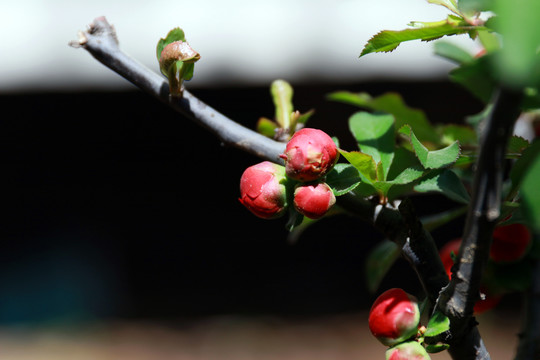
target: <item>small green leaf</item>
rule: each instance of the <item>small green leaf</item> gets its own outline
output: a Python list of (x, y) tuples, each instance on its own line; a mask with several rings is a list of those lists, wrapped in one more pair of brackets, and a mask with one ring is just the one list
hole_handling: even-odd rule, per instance
[(353, 190), (361, 183), (361, 179), (358, 170), (352, 165), (348, 164), (338, 163), (334, 167), (330, 173), (326, 177), (325, 182), (329, 185), (333, 192), (336, 197), (343, 195)]
[(452, 200), (460, 203), (467, 204), (470, 202), (470, 197), (466, 189), (458, 176), (450, 169), (434, 170), (420, 181), (414, 188), (415, 191), (424, 193), (427, 192), (439, 192)]
[(421, 110), (409, 107), (404, 101), (400, 94), (391, 92), (375, 97), (373, 97), (366, 93), (355, 93), (344, 91), (339, 91), (330, 94), (326, 97), (330, 100), (336, 101), (360, 107), (374, 111), (387, 113), (393, 115), (395, 119), (395, 128), (398, 129), (406, 124), (410, 125), (417, 136), (421, 141), (426, 141), (438, 145), (439, 139), (435, 130), (428, 120), (424, 112)]
[(351, 131), (356, 139), (362, 153), (370, 155), (377, 164), (381, 163), (377, 178), (380, 181), (385, 180), (393, 160), (395, 144), (394, 117), (386, 114), (380, 115), (371, 114), (366, 112), (358, 112), (351, 116), (349, 120), (349, 126)]
[(468, 12), (476, 12), (487, 11), (492, 10), (493, 6), (494, 0), (460, 0), (458, 4), (459, 5), (459, 9)]
[(442, 149), (430, 151), (421, 143), (415, 135), (410, 126), (406, 125), (399, 130), (402, 134), (409, 136), (411, 143), (416, 155), (423, 166), (427, 169), (436, 169), (448, 166), (456, 162), (460, 154), (460, 149), (459, 144), (457, 141)]
[(366, 269), (366, 279), (368, 291), (372, 294), (376, 292), (381, 282), (392, 266), (400, 256), (401, 252), (399, 247), (392, 241), (385, 239), (375, 246), (368, 255), (365, 263)]
[(540, 193), (539, 189), (540, 177), (540, 156), (536, 156), (531, 162), (527, 169), (522, 176), (523, 177), (521, 189), (522, 199), (523, 213), (526, 217), (530, 226), (536, 230), (536, 232), (540, 232)]
[(460, 47), (452, 43), (440, 40), (442, 41), (437, 41), (434, 45), (434, 51), (436, 55), (440, 56), (458, 64), (468, 63), (474, 59), (472, 55), (468, 52)]
[(261, 117), (257, 123), (256, 127), (256, 131), (261, 134), (265, 136), (270, 138), (274, 138), (275, 132), (275, 131), (278, 127), (277, 123), (267, 118), (263, 117)]
[(358, 170), (361, 175), (363, 175), (365, 181), (371, 184), (377, 180), (376, 168), (376, 164), (372, 156), (365, 154), (361, 152), (355, 151), (348, 152), (340, 149), (340, 154), (351, 164)]
[(530, 146), (530, 144), (527, 140), (522, 137), (515, 135), (514, 135), (510, 137), (509, 142), (507, 149), (507, 154), (510, 155), (519, 155), (526, 149)]
[[(531, 168), (532, 164), (539, 158), (540, 150), (540, 140), (535, 140), (527, 149), (523, 151), (522, 155), (518, 158), (511, 168), (509, 176), (511, 181), (511, 187), (507, 198), (511, 199), (516, 195), (519, 189), (522, 184), (524, 178), (529, 176), (528, 172)], [(540, 177), (535, 180), (540, 181)]]
[(284, 80), (279, 79), (272, 82), (270, 90), (273, 100), (275, 107), (275, 118), (277, 122), (282, 128), (290, 130), (291, 124), (291, 116), (293, 113), (293, 106), (292, 102), (293, 94), (293, 89), (289, 83)]
[(476, 97), (485, 103), (489, 103), (491, 99), (497, 83), (492, 71), (490, 71), (493, 54), (488, 54), (481, 57), (477, 58), (470, 62), (462, 64), (461, 66), (449, 72), (449, 76), (452, 81), (457, 83), (464, 87)]
[(445, 316), (442, 312), (436, 311), (431, 317), (428, 322), (427, 328), (424, 334), (424, 339), (426, 344), (436, 344), (442, 341), (447, 335), (450, 330), (450, 322), (449, 318)]
[(474, 30), (482, 28), (472, 26), (462, 21), (463, 19), (450, 15), (447, 19), (434, 23), (432, 23), (428, 26), (407, 29), (399, 31), (382, 31), (371, 38), (365, 46), (360, 56), (375, 52), (387, 52), (392, 51), (399, 46), (402, 42), (414, 40), (431, 41), (445, 36), (469, 33)]

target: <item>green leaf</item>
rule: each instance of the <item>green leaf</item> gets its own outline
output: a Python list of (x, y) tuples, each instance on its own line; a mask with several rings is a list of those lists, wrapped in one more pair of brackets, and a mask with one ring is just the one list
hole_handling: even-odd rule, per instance
[[(528, 147), (516, 161), (513, 165), (509, 173), (509, 177), (511, 181), (511, 187), (507, 198), (511, 199), (516, 195), (523, 181), (531, 167), (538, 158), (540, 158), (540, 140), (536, 140)], [(540, 181), (540, 177), (536, 180)]]
[(439, 56), (447, 59), (458, 64), (468, 63), (474, 59), (472, 55), (468, 52), (460, 47), (452, 43), (440, 40), (434, 44), (434, 50), (435, 54)]
[(349, 163), (353, 165), (364, 178), (363, 181), (370, 183), (377, 181), (376, 164), (372, 156), (356, 151), (348, 152), (344, 150), (339, 149), (340, 153)]
[(515, 135), (514, 135), (510, 137), (508, 146), (507, 147), (507, 155), (519, 155), (526, 149), (530, 146), (530, 144), (527, 140), (522, 137)]
[[(521, 187), (523, 212), (527, 219), (530, 226), (536, 230), (536, 232), (540, 232), (540, 193), (539, 189), (540, 179), (540, 156), (536, 156), (530, 163), (530, 165), (523, 176), (522, 186)], [(530, 147), (536, 149), (539, 147), (534, 144)]]
[(441, 126), (440, 130), (442, 133), (441, 139), (442, 144), (446, 145), (450, 145), (455, 142), (459, 140), (460, 145), (470, 145), (474, 146), (478, 145), (478, 141), (477, 134), (474, 129), (468, 126), (452, 124), (450, 125)]
[(497, 15), (497, 31), (502, 35), (504, 44), (501, 52), (501, 56), (496, 59), (496, 68), (503, 81), (506, 85), (520, 88), (534, 84), (538, 85), (540, 81), (540, 58), (538, 54), (538, 50), (540, 45), (540, 28), (538, 18), (540, 11), (540, 1), (536, 0), (516, 0), (512, 1), (495, 1), (493, 10)]
[(450, 169), (434, 170), (420, 181), (414, 188), (414, 190), (422, 193), (429, 192), (437, 192), (441, 193), (450, 199), (460, 203), (467, 204), (470, 202), (470, 197), (466, 189), (458, 176)]
[(401, 252), (399, 247), (392, 241), (385, 239), (375, 246), (368, 255), (365, 263), (366, 269), (366, 283), (368, 291), (372, 294), (376, 292), (385, 276), (395, 262), (400, 256)]
[(375, 52), (387, 52), (392, 51), (399, 46), (402, 42), (414, 40), (431, 41), (446, 36), (468, 33), (481, 27), (475, 27), (463, 22), (461, 18), (450, 15), (447, 19), (434, 23), (429, 26), (407, 29), (399, 31), (382, 31), (371, 38), (365, 46), (360, 56)]
[(356, 139), (362, 153), (370, 155), (377, 165), (381, 162), (378, 180), (380, 181), (385, 180), (394, 157), (395, 140), (394, 117), (386, 114), (380, 115), (376, 115), (365, 112), (359, 112), (352, 115), (349, 121), (349, 126), (351, 131)]
[(329, 185), (333, 192), (336, 197), (343, 195), (353, 190), (361, 183), (361, 179), (358, 170), (352, 165), (348, 164), (338, 163), (334, 167), (330, 173), (326, 177), (325, 182)]
[(181, 28), (177, 27), (169, 31), (169, 32), (165, 38), (162, 38), (158, 41), (156, 49), (156, 55), (159, 62), (161, 55), (161, 54), (164, 48), (169, 44), (176, 41), (186, 41), (184, 32)]
[(293, 113), (293, 106), (292, 102), (293, 94), (293, 89), (289, 83), (283, 80), (278, 79), (272, 82), (270, 90), (273, 100), (275, 107), (275, 118), (277, 122), (282, 128), (286, 129), (290, 129), (291, 125), (291, 117)]
[(492, 10), (493, 6), (494, 0), (459, 0), (459, 9), (468, 12), (476, 12), (487, 11)]
[(426, 141), (436, 144), (440, 141), (435, 130), (430, 123), (422, 110), (412, 108), (407, 106), (400, 94), (396, 93), (386, 93), (377, 97), (373, 97), (366, 93), (354, 93), (345, 91), (333, 92), (326, 97), (330, 100), (337, 101), (375, 111), (388, 113), (393, 115), (395, 119), (395, 128), (398, 129), (406, 124), (410, 125), (415, 133), (421, 141)]
[(494, 55), (492, 54), (488, 54), (481, 57), (477, 58), (470, 62), (463, 64), (459, 67), (450, 71), (449, 76), (452, 81), (461, 85), (475, 96), (486, 104), (490, 102), (497, 83), (491, 70), (491, 62)]
[(256, 131), (261, 134), (265, 136), (270, 138), (274, 138), (275, 132), (275, 131), (278, 127), (277, 123), (267, 118), (263, 117), (261, 117), (257, 123), (256, 126)]
[(444, 342), (447, 338), (450, 330), (450, 322), (449, 318), (439, 311), (436, 311), (431, 317), (428, 322), (426, 330), (424, 334), (424, 341), (426, 345), (426, 350), (431, 353), (436, 353), (446, 349), (450, 346)]
[(410, 126), (406, 125), (399, 130), (402, 134), (409, 136), (411, 143), (416, 155), (425, 169), (436, 169), (448, 166), (456, 162), (460, 154), (460, 149), (459, 144), (457, 141), (442, 149), (430, 151), (421, 143), (415, 135)]

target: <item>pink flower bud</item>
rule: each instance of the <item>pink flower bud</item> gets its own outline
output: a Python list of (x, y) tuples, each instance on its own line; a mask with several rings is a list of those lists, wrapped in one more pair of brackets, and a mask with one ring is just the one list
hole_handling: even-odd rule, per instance
[(301, 185), (297, 186), (294, 193), (294, 205), (297, 211), (309, 218), (314, 219), (322, 217), (335, 203), (336, 199), (330, 187), (325, 182), (319, 182), (321, 183)]
[(430, 356), (425, 349), (421, 344), (415, 341), (411, 341), (402, 343), (390, 348), (386, 352), (386, 360), (429, 360)]
[(372, 306), (369, 316), (369, 327), (373, 335), (384, 345), (391, 346), (412, 338), (417, 333), (420, 316), (417, 300), (414, 296), (408, 294), (403, 290), (398, 288), (394, 288), (386, 291), (378, 297)]
[(267, 161), (265, 161), (245, 169), (240, 181), (240, 196), (239, 201), (254, 214), (260, 218), (269, 219), (276, 218), (284, 214), (287, 204), (286, 188), (285, 184), (287, 180), (284, 167)]
[(339, 156), (337, 148), (331, 137), (321, 130), (310, 128), (303, 128), (294, 134), (287, 144), (285, 152), (280, 157), (284, 159), (286, 164), (286, 175), (293, 179), (304, 182), (317, 180), (328, 173), (333, 167), (337, 161)]

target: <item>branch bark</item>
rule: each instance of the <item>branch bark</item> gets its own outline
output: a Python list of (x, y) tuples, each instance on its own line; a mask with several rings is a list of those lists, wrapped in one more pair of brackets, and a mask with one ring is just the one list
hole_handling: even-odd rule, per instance
[[(481, 145), (479, 157), (476, 164), (471, 201), (458, 257), (454, 266), (452, 278), (449, 284), (441, 293), (438, 306), (446, 316), (450, 319), (452, 338), (449, 351), (453, 358), (466, 359), (489, 359), (489, 355), (485, 349), (478, 332), (473, 314), (474, 305), (480, 296), (480, 283), (489, 255), (493, 230), (500, 214), (501, 189), (503, 176), (506, 148), (516, 120), (520, 112), (521, 95), (511, 90), (502, 88), (495, 98), (493, 110), (488, 118)], [(463, 341), (470, 342), (475, 351), (467, 351), (471, 346), (462, 347)]]

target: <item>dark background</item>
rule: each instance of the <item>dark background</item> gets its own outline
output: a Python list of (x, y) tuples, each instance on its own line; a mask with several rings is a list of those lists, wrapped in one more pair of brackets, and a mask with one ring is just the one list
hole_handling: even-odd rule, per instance
[[(41, 93), (0, 96), (2, 119), (0, 123), (0, 163), (2, 170), (0, 233), (3, 245), (0, 254), (0, 324), (84, 321), (98, 318), (157, 319), (192, 318), (220, 314), (269, 314), (293, 316), (310, 316), (353, 311), (368, 308), (376, 295), (367, 293), (364, 282), (364, 260), (368, 252), (382, 237), (367, 224), (346, 216), (325, 219), (311, 228), (293, 245), (288, 242), (284, 219), (265, 221), (250, 214), (238, 201), (238, 181), (244, 169), (261, 160), (238, 150), (222, 146), (216, 138), (194, 123), (180, 116), (155, 99), (134, 90), (127, 92), (109, 92)], [(367, 91), (374, 96), (389, 91), (399, 92), (410, 106), (423, 109), (432, 122), (460, 122), (467, 116), (483, 110), (481, 104), (460, 88), (448, 82), (378, 83), (295, 86), (294, 105), (301, 112), (314, 108), (316, 113), (307, 125), (322, 129), (340, 138), (342, 149), (353, 149), (354, 145), (347, 129), (347, 119), (357, 108), (327, 101), (324, 95), (335, 90)], [(274, 109), (267, 87), (192, 89), (206, 103), (252, 129), (260, 116), (273, 117)], [(416, 277), (405, 262), (400, 260), (381, 287), (399, 286), (413, 293), (421, 292)], [(423, 196), (414, 199), (420, 215), (430, 214), (454, 205), (441, 196)], [(461, 233), (461, 218), (433, 233), (439, 245)]]

